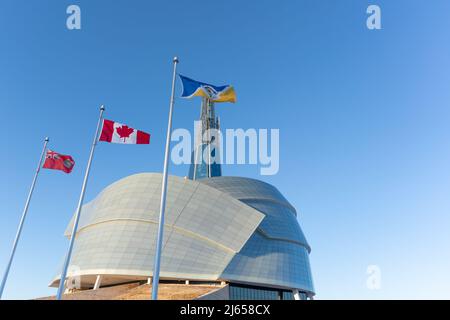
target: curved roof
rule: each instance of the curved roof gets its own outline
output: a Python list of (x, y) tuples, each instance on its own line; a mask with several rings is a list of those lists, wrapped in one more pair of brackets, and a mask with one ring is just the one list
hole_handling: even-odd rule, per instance
[[(295, 210), (275, 187), (257, 180), (237, 177), (218, 177), (196, 181), (170, 176), (168, 183), (164, 236), (160, 278), (203, 280), (224, 280), (277, 287), (297, 288), (309, 292), (314, 292), (308, 258), (309, 247), (297, 221)], [(83, 206), (71, 262), (84, 281), (93, 281), (92, 275), (100, 274), (108, 275), (112, 282), (127, 278), (144, 278), (152, 275), (153, 263), (159, 213), (160, 195), (162, 176), (158, 173), (141, 173), (124, 178), (105, 188), (95, 199)], [(72, 220), (66, 231), (66, 236), (70, 236)], [(60, 281), (58, 276), (53, 279), (53, 286)]]
[(225, 177), (216, 177), (198, 180), (207, 185), (211, 186), (254, 208), (263, 213), (266, 217), (259, 226), (259, 231), (269, 238), (290, 241), (305, 246), (309, 253), (311, 249), (303, 233), (297, 220), (297, 214), (295, 209), (275, 187), (265, 182), (254, 179), (242, 177), (234, 177), (229, 176)]
[[(198, 182), (170, 175), (168, 182), (168, 191), (167, 195), (165, 224), (182, 232), (191, 234), (222, 246), (228, 250), (235, 252), (239, 251), (265, 216), (256, 210), (245, 205), (232, 197), (213, 188)], [(156, 173), (142, 173), (129, 176), (118, 181), (105, 188), (94, 200), (83, 206), (82, 213), (77, 232), (81, 232), (89, 227), (110, 221), (132, 221), (152, 223), (158, 223), (159, 215), (161, 181), (161, 175)], [(66, 231), (65, 235), (70, 237), (73, 225), (71, 221)]]
[(235, 198), (245, 202), (257, 199), (259, 201), (264, 200), (268, 202), (273, 202), (286, 207), (295, 215), (297, 214), (295, 209), (275, 187), (265, 182), (251, 178), (228, 176), (222, 176), (198, 180), (204, 184), (211, 186)]

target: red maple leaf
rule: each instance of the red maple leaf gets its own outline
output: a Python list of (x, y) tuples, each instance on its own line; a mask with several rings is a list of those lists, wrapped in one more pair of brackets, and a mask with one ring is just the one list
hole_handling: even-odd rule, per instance
[(130, 136), (134, 131), (134, 129), (129, 127), (126, 125), (122, 125), (121, 127), (117, 127), (116, 130), (116, 131), (120, 137), (124, 139), (124, 143), (127, 137), (128, 139)]

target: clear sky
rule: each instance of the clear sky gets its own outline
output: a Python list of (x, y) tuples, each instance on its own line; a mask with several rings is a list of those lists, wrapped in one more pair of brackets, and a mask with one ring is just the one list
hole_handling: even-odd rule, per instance
[[(236, 88), (238, 103), (217, 106), (223, 128), (280, 128), (280, 172), (273, 176), (260, 176), (258, 165), (224, 166), (224, 174), (257, 178), (274, 184), (298, 210), (300, 222), (312, 248), (310, 258), (318, 299), (450, 298), (450, 33), (450, 2), (446, 0), (296, 1), (151, 1), (61, 0), (46, 1), (2, 0), (0, 4), (0, 114), (3, 121), (0, 171), (0, 273), (4, 270), (44, 137), (50, 136), (50, 149), (73, 156), (77, 162), (73, 174), (45, 170), (41, 172), (5, 292), (4, 298), (30, 298), (53, 294), (57, 291), (47, 287), (66, 251), (68, 242), (62, 235), (76, 206), (100, 104), (107, 105), (106, 117), (150, 132), (153, 140), (149, 146), (133, 146), (100, 144), (97, 149), (86, 196), (88, 201), (114, 181), (134, 173), (149, 171), (162, 172), (173, 55), (180, 56), (179, 72), (199, 80), (216, 84), (232, 83)], [(178, 100), (175, 105), (174, 128), (191, 128), (199, 113), (199, 100)], [(380, 5), (382, 13), (382, 31), (366, 29), (366, 9), (370, 3)], [(66, 27), (66, 9), (71, 3), (81, 6), (82, 29), (69, 31)], [(381, 271), (381, 289), (369, 290), (366, 285), (368, 265), (377, 265)], [(171, 166), (170, 174), (187, 175), (187, 166)], [(182, 92), (178, 83), (177, 96)]]

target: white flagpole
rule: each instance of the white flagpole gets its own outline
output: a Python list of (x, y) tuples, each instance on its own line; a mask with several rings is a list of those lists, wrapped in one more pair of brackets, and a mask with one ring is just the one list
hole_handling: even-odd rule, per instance
[(153, 271), (152, 292), (152, 300), (157, 300), (160, 268), (161, 252), (162, 245), (163, 239), (164, 217), (166, 201), (167, 183), (169, 156), (172, 126), (172, 119), (174, 100), (177, 64), (179, 61), (177, 57), (173, 57), (173, 71), (172, 86), (169, 111), (169, 116), (166, 140), (164, 164), (162, 186), (160, 208), (159, 222), (158, 229), (157, 244), (155, 254), (154, 267)]
[(40, 170), (42, 162), (49, 139), (47, 136), (44, 141), (44, 145), (42, 151), (38, 164), (29, 192), (22, 215), (18, 228), (9, 259), (0, 287), (0, 298), (2, 297), (3, 291), (5, 286), (16, 249), (21, 233), (27, 213), (31, 199)]
[(105, 107), (102, 105), (100, 108), (100, 113), (95, 134), (91, 148), (90, 154), (86, 170), (78, 204), (75, 217), (71, 236), (68, 251), (66, 255), (65, 261), (60, 280), (58, 291), (56, 296), (57, 300), (61, 300), (62, 296), (64, 292), (67, 273), (71, 257), (73, 247), (76, 235), (78, 229), (78, 225), (80, 217), (81, 210), (83, 203), (85, 192), (90, 170), (95, 148), (97, 144), (99, 132)]

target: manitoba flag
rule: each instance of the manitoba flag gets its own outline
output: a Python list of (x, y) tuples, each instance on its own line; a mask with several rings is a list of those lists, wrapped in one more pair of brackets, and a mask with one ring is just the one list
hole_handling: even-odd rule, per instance
[(75, 165), (75, 161), (73, 159), (70, 155), (66, 155), (60, 154), (50, 150), (47, 150), (44, 165), (43, 163), (43, 168), (49, 169), (60, 170), (65, 172), (66, 173), (70, 173)]
[(102, 131), (99, 140), (112, 143), (133, 144), (150, 144), (150, 134), (142, 131), (131, 128), (126, 125), (109, 120), (104, 119), (103, 124)]

